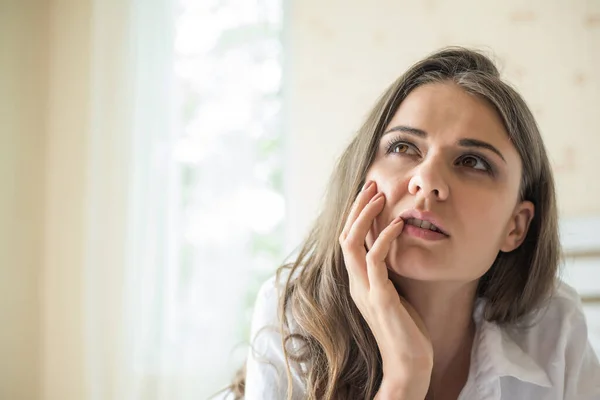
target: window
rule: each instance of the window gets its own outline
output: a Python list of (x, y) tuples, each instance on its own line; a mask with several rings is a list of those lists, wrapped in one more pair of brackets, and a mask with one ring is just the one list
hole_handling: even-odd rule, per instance
[(175, 213), (173, 233), (174, 254), (165, 287), (167, 291), (164, 324), (165, 354), (174, 357), (166, 364), (191, 377), (190, 386), (201, 380), (200, 389), (189, 390), (196, 398), (210, 395), (227, 383), (245, 356), (246, 346), (238, 346), (239, 354), (231, 353), (234, 346), (247, 341), (253, 303), (260, 284), (271, 275), (283, 259), (284, 215), (285, 211), (282, 184), (281, 82), (282, 69), (281, 6), (280, 0), (215, 0), (211, 1), (181, 0), (176, 22), (175, 57), (176, 96), (179, 100), (180, 131), (173, 154), (179, 176), (171, 206)]

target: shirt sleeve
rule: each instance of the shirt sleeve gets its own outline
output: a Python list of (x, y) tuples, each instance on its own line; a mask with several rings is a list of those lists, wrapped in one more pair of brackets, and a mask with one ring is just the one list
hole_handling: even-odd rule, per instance
[[(279, 294), (274, 276), (263, 284), (258, 294), (253, 315), (251, 327), (250, 347), (246, 363), (245, 400), (254, 400), (287, 399), (288, 383), (284, 353), (281, 341), (281, 334), (279, 330), (278, 305)], [(292, 368), (293, 399), (303, 399), (303, 386), (296, 370)]]
[(587, 324), (579, 295), (570, 287), (563, 285), (562, 290), (564, 295), (572, 300), (573, 307), (568, 317), (568, 334), (566, 346), (565, 363), (565, 388), (564, 399), (573, 400), (600, 400), (600, 364), (594, 350), (589, 341)]

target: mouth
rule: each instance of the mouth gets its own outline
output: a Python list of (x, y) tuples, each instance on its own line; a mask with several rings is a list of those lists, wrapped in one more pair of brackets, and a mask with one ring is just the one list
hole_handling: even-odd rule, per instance
[(428, 221), (415, 218), (410, 218), (405, 221), (406, 225), (410, 225), (418, 227), (424, 229), (428, 229), (435, 232), (441, 233), (447, 236), (447, 234), (435, 225)]
[(400, 216), (405, 222), (407, 226), (419, 228), (425, 231), (429, 231), (440, 234), (448, 238), (450, 235), (437, 215), (430, 211), (423, 211), (415, 209), (411, 209), (403, 212)]

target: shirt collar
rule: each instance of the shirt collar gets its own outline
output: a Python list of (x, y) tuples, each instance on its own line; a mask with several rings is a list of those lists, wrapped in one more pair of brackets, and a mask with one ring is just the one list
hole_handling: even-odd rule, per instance
[(484, 320), (483, 315), (483, 311), (485, 304), (485, 300), (478, 299), (475, 306), (474, 317), (477, 326), (478, 336), (476, 351), (476, 359), (480, 361), (480, 367), (498, 377), (510, 376), (525, 382), (544, 387), (553, 387), (547, 373), (513, 338), (506, 329), (499, 326), (498, 324)]

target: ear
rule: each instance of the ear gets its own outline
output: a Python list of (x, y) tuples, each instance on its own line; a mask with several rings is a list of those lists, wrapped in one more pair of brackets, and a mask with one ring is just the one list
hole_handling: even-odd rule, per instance
[(500, 250), (504, 252), (510, 252), (518, 248), (525, 239), (531, 222), (534, 216), (535, 208), (532, 202), (528, 201), (522, 201), (516, 206), (512, 216), (507, 227), (506, 236), (503, 241)]

